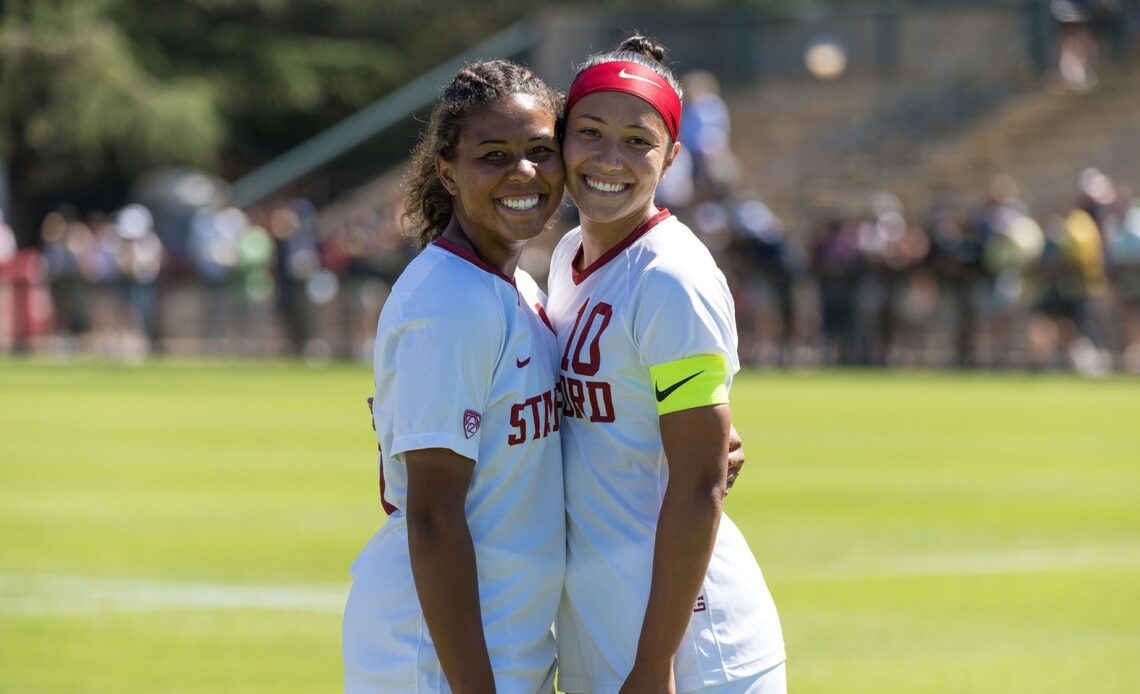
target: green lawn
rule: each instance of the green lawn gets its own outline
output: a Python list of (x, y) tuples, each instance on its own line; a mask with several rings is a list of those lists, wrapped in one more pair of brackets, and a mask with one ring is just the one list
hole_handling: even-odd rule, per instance
[[(852, 373), (848, 374), (742, 374), (733, 389), (734, 418), (746, 441), (749, 463), (728, 501), (728, 511), (752, 543), (780, 608), (788, 647), (790, 688), (795, 694), (877, 692), (1140, 692), (1140, 381), (1039, 377)], [(334, 692), (340, 690), (339, 617), (352, 558), (382, 520), (377, 501), (374, 446), (364, 400), (372, 388), (367, 368), (173, 364), (127, 367), (0, 361), (0, 692)]]

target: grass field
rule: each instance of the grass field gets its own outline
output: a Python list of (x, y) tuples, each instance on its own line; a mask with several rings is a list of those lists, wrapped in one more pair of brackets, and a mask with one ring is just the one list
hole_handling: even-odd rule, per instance
[[(1064, 377), (857, 374), (743, 374), (733, 390), (734, 418), (745, 439), (750, 462), (726, 505), (762, 563), (783, 618), (792, 693), (973, 692), (1140, 692), (1140, 380), (1081, 381)], [(364, 401), (372, 386), (367, 368), (249, 365), (64, 366), (0, 360), (0, 692), (334, 692), (340, 689), (339, 627), (350, 562), (379, 523), (372, 437)]]

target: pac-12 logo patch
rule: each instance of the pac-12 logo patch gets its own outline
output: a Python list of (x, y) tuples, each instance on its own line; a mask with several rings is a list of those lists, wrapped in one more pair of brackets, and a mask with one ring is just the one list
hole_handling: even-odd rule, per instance
[(707, 602), (705, 596), (701, 593), (697, 598), (693, 611), (695, 613), (702, 612), (707, 610)]
[(463, 419), (465, 437), (469, 439), (477, 433), (481, 424), (481, 414), (468, 408), (464, 413), (464, 421)]

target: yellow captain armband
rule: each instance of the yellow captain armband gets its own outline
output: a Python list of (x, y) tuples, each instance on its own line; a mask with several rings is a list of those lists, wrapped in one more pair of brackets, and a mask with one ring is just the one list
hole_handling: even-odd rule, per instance
[(718, 354), (705, 354), (686, 358), (649, 367), (659, 415), (708, 405), (725, 404), (729, 402), (726, 384), (728, 368), (726, 356)]

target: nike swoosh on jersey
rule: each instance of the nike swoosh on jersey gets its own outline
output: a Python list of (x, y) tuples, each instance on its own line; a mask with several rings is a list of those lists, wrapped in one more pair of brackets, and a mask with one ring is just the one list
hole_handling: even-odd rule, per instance
[(623, 67), (619, 72), (618, 76), (625, 79), (633, 79), (642, 81), (650, 84), (658, 88), (662, 86), (652, 79), (628, 73)]
[(524, 360), (516, 358), (516, 365), (518, 368), (522, 368), (529, 364), (531, 360), (530, 355)]
[(667, 398), (675, 391), (683, 385), (703, 372), (703, 370), (695, 373), (669, 386), (663, 390), (658, 387), (655, 382), (655, 394), (658, 402), (662, 402)]

